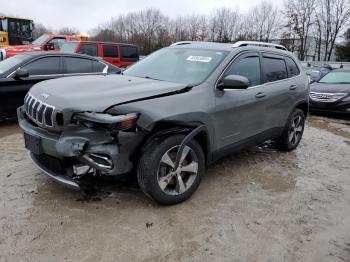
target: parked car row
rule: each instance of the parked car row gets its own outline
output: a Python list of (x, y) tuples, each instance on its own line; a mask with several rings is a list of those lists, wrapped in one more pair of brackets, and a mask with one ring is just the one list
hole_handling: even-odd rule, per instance
[(8, 46), (6, 47), (0, 48), (0, 61), (4, 60), (15, 55), (29, 52), (48, 51), (60, 51), (64, 53), (75, 53), (88, 55), (101, 58), (107, 62), (119, 67), (127, 67), (139, 60), (139, 51), (137, 46), (131, 44), (117, 43), (111, 43), (92, 41), (85, 41), (86, 37), (79, 35), (74, 35), (72, 36), (68, 35), (44, 34), (35, 40), (29, 45)]
[(311, 84), (310, 91), (310, 110), (317, 112), (330, 112), (346, 114), (350, 115), (350, 68), (344, 69), (339, 69), (333, 70), (328, 73), (317, 81)]

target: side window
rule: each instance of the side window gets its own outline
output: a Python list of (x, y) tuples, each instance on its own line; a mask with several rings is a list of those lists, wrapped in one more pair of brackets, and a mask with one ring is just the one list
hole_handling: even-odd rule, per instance
[(86, 44), (82, 44), (80, 48), (80, 49), (79, 53), (88, 55), (97, 57), (98, 55), (98, 49), (97, 45), (88, 44), (88, 45)]
[(40, 58), (31, 62), (30, 62), (21, 68), (28, 70), (30, 76), (31, 75), (47, 75), (60, 74), (60, 58), (58, 57), (47, 57), (43, 58)]
[(53, 43), (55, 49), (60, 49), (61, 45), (66, 42), (66, 39), (64, 38), (54, 38), (48, 42), (48, 44), (51, 43)]
[(117, 46), (107, 45), (103, 45), (103, 57), (107, 57), (116, 58), (118, 57), (118, 48)]
[(299, 71), (298, 67), (293, 59), (289, 57), (287, 57), (285, 58), (288, 70), (289, 76), (290, 77), (296, 76), (300, 74), (300, 69)]
[(239, 75), (244, 76), (248, 78), (251, 86), (261, 85), (260, 74), (260, 60), (258, 56), (249, 56), (251, 57), (246, 57), (239, 60), (235, 62), (228, 68), (224, 74), (224, 76), (231, 75)]
[(65, 73), (68, 74), (90, 73), (94, 72), (93, 71), (93, 61), (89, 59), (80, 58), (72, 57), (64, 57), (65, 65)]
[(285, 62), (283, 58), (274, 57), (270, 56), (272, 57), (263, 57), (262, 59), (262, 63), (264, 70), (264, 74), (265, 82), (271, 82), (286, 79), (287, 77), (287, 71)]
[(98, 72), (102, 73), (106, 66), (106, 65), (98, 61), (93, 61), (93, 72)]
[(139, 59), (139, 55), (137, 47), (131, 46), (120, 46), (121, 60), (124, 61), (138, 61)]

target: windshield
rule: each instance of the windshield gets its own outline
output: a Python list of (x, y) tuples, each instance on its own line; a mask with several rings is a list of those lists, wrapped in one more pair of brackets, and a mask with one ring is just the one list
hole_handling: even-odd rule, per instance
[(50, 35), (44, 34), (42, 35), (32, 42), (32, 45), (36, 45), (40, 46), (41, 45), (47, 40), (48, 40), (49, 36)]
[(339, 83), (350, 84), (350, 72), (330, 72), (321, 79), (320, 78), (319, 83), (331, 83), (329, 84)]
[(22, 63), (24, 61), (28, 58), (28, 55), (22, 54), (24, 55), (17, 55), (4, 60), (0, 62), (0, 74), (2, 74), (18, 64)]
[(70, 42), (68, 43), (63, 43), (60, 48), (60, 51), (64, 53), (75, 53), (76, 48), (78, 44), (77, 42)]
[(164, 48), (148, 56), (124, 71), (124, 75), (154, 79), (164, 81), (187, 84), (197, 85), (204, 81), (224, 58), (225, 58), (228, 52), (223, 51), (183, 48)]

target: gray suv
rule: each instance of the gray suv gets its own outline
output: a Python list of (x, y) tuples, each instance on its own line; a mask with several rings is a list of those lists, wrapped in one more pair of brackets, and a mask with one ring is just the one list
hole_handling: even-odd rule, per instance
[(84, 177), (115, 176), (136, 173), (140, 187), (145, 194), (162, 204), (175, 204), (188, 199), (198, 187), (207, 166), (227, 154), (274, 139), (279, 149), (289, 151), (297, 147), (303, 135), (305, 118), (308, 111), (308, 78), (302, 71), (299, 63), (284, 46), (254, 42), (238, 42), (234, 44), (227, 44), (200, 42), (179, 42), (155, 52), (118, 75), (68, 77), (39, 83), (31, 88), (18, 112), (19, 124), (24, 133), (25, 145), (34, 164), (53, 179), (73, 188), (81, 188)]

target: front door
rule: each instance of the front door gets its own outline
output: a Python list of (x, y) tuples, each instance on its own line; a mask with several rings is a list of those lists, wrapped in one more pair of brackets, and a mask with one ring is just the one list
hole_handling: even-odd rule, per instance
[(217, 145), (215, 149), (219, 149), (227, 147), (246, 140), (259, 134), (264, 131), (265, 113), (265, 105), (266, 97), (264, 93), (264, 87), (262, 84), (261, 74), (260, 57), (258, 53), (252, 52), (238, 56), (222, 75), (221, 79), (228, 75), (239, 75), (247, 77), (250, 83), (250, 87), (246, 89), (233, 89), (221, 91), (216, 90), (216, 109), (213, 117), (215, 124)]

